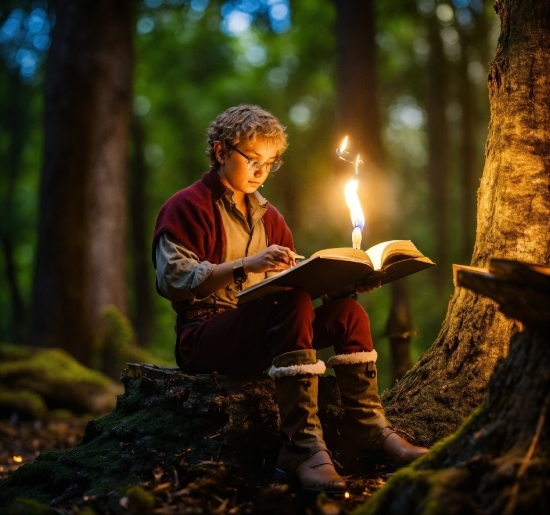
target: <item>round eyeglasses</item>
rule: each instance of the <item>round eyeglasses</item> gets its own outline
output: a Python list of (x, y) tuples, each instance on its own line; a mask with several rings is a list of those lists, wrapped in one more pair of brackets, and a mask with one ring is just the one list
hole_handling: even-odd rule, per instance
[(234, 150), (242, 156), (247, 160), (248, 169), (251, 171), (256, 171), (260, 170), (265, 166), (268, 173), (273, 173), (280, 169), (283, 163), (283, 161), (277, 158), (276, 160), (271, 163), (265, 162), (261, 163), (258, 161), (251, 158), (238, 149), (234, 146), (229, 144), (228, 147)]

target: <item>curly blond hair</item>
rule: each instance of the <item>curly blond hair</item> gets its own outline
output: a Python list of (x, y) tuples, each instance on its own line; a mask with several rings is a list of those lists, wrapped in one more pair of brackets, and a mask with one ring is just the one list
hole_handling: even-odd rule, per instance
[(255, 105), (242, 104), (235, 107), (231, 107), (219, 115), (210, 125), (207, 131), (207, 146), (206, 153), (210, 160), (213, 169), (218, 169), (220, 165), (216, 158), (213, 146), (216, 141), (220, 141), (224, 146), (226, 154), (231, 153), (230, 147), (246, 139), (254, 141), (257, 136), (262, 136), (272, 141), (277, 148), (277, 159), (283, 154), (287, 147), (287, 139), (284, 126), (270, 113)]

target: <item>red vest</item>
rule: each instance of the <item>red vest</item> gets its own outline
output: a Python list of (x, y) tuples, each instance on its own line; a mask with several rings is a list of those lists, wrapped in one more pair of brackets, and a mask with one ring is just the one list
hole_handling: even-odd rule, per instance
[[(165, 232), (169, 233), (184, 246), (196, 254), (200, 261), (207, 261), (213, 264), (221, 264), (226, 242), (226, 237), (219, 208), (216, 203), (223, 195), (228, 188), (221, 182), (217, 171), (212, 170), (203, 175), (202, 179), (188, 187), (174, 194), (162, 207), (158, 215), (154, 232), (152, 258), (156, 269), (155, 248), (159, 237)], [(294, 249), (291, 231), (286, 224), (282, 215), (269, 203), (263, 218), (269, 245), (276, 244)], [(173, 308), (177, 311), (178, 303), (172, 303)]]

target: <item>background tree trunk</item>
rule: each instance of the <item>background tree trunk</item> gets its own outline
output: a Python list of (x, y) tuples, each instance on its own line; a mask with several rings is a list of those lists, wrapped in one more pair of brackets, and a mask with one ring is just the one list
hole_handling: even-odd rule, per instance
[(146, 199), (145, 190), (148, 171), (144, 156), (144, 131), (142, 119), (135, 115), (132, 119), (132, 155), (130, 171), (130, 212), (131, 240), (130, 244), (135, 304), (132, 320), (135, 330), (137, 342), (143, 346), (151, 341), (153, 326), (153, 291), (154, 279), (152, 275), (150, 248), (150, 241), (146, 236), (147, 232), (146, 215)]
[(471, 82), (468, 75), (468, 66), (469, 62), (467, 54), (470, 40), (465, 30), (459, 30), (461, 41), (462, 51), (458, 66), (459, 99), (462, 110), (460, 129), (461, 140), (459, 149), (460, 157), (459, 165), (462, 190), (461, 195), (461, 221), (462, 235), (460, 249), (460, 256), (465, 261), (471, 254), (473, 247), (475, 235), (475, 179), (478, 174), (476, 169), (475, 118), (475, 97)]
[[(359, 195), (366, 199), (380, 198), (384, 193), (389, 195), (383, 174), (383, 159), (380, 110), (378, 91), (378, 79), (376, 69), (376, 13), (374, 0), (368, 0), (359, 3), (352, 0), (335, 0), (336, 10), (337, 63), (336, 70), (337, 101), (336, 108), (336, 125), (338, 137), (350, 136), (349, 148), (353, 160), (358, 152), (364, 162), (359, 171)], [(362, 202), (366, 220), (364, 235), (365, 240), (377, 239), (371, 232), (384, 233), (384, 225), (389, 222), (383, 207), (372, 202)], [(354, 171), (351, 165), (338, 161), (338, 171), (351, 175)]]
[(437, 18), (434, 14), (428, 21), (428, 26), (430, 49), (428, 61), (428, 97), (426, 102), (427, 112), (427, 131), (429, 152), (428, 157), (428, 179), (431, 201), (431, 209), (434, 226), (436, 247), (435, 260), (438, 265), (434, 270), (440, 299), (445, 289), (445, 283), (449, 276), (448, 272), (449, 258), (448, 254), (449, 242), (448, 206), (449, 202), (449, 174), (450, 170), (449, 149), (450, 143), (449, 132), (446, 115), (448, 83), (447, 78), (447, 63), (444, 53), (440, 33), (440, 26)]
[[(386, 238), (390, 217), (379, 204), (372, 201), (377, 198), (389, 198), (390, 194), (384, 170), (384, 157), (382, 139), (382, 129), (376, 68), (376, 15), (375, 2), (371, 0), (359, 3), (351, 0), (336, 0), (337, 17), (336, 22), (337, 44), (337, 129), (339, 135), (349, 134), (351, 141), (351, 151), (354, 158), (356, 150), (360, 152), (364, 165), (360, 167), (359, 186), (366, 217), (365, 236), (367, 240), (367, 247), (380, 240)], [(391, 345), (394, 378), (403, 375), (410, 367), (410, 343), (411, 321), (409, 298), (406, 294), (406, 279), (391, 287), (392, 305), (387, 323)], [(392, 341), (391, 333), (409, 333), (408, 338)], [(346, 164), (349, 173), (352, 165)]]
[(9, 136), (5, 151), (6, 158), (2, 160), (3, 173), (6, 177), (6, 185), (1, 207), (0, 238), (4, 259), (5, 276), (9, 289), (12, 311), (10, 334), (15, 342), (24, 342), (27, 338), (27, 308), (24, 303), (19, 282), (14, 254), (19, 228), (15, 198), (16, 180), (21, 168), (28, 123), (28, 110), (29, 96), (26, 88), (22, 84), (17, 71), (5, 69), (2, 74), (7, 84), (6, 102), (3, 106), (2, 126), (3, 124)]
[(39, 239), (33, 296), (33, 315), (31, 340), (34, 344), (63, 347), (84, 364), (91, 365), (99, 313), (103, 305), (113, 304), (123, 313), (127, 312), (126, 285), (126, 173), (128, 124), (131, 101), (133, 11), (133, 0), (111, 2), (106, 0), (77, 2), (59, 0), (54, 3), (56, 19), (49, 56), (45, 96), (45, 158), (41, 185)]
[[(527, 3), (516, 0), (496, 2), (495, 8), (501, 19), (501, 32), (494, 60), (491, 65), (488, 81), (491, 117), (486, 148), (486, 160), (478, 196), (476, 240), (471, 265), (486, 267), (491, 256), (542, 264), (550, 264), (550, 234), (548, 230), (550, 211), (550, 145), (548, 139), (550, 128), (550, 5), (542, 0)], [(396, 425), (416, 437), (416, 441), (427, 446), (453, 432), (467, 415), (481, 403), (489, 379), (497, 362), (507, 354), (510, 337), (517, 324), (497, 311), (494, 302), (460, 288), (455, 290), (441, 331), (435, 342), (400, 383), (384, 396), (387, 413)]]
[(392, 370), (392, 381), (401, 379), (412, 366), (410, 354), (410, 343), (413, 332), (411, 319), (410, 306), (407, 288), (407, 282), (403, 280), (399, 280), (391, 283), (392, 298), (389, 316), (386, 326), (386, 333), (390, 341)]

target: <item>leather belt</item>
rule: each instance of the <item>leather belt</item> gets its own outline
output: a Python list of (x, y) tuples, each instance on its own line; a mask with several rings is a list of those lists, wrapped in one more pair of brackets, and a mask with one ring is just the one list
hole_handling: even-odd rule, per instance
[(175, 330), (177, 334), (186, 327), (208, 320), (213, 316), (229, 309), (215, 306), (202, 306), (195, 308), (187, 308), (177, 313), (176, 320)]

